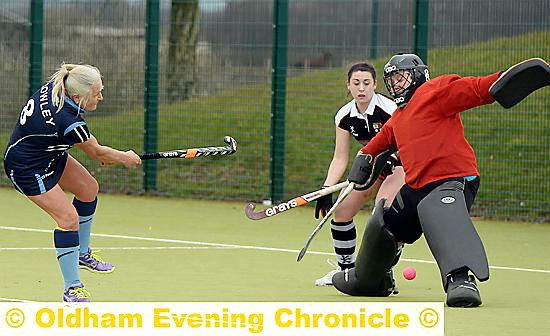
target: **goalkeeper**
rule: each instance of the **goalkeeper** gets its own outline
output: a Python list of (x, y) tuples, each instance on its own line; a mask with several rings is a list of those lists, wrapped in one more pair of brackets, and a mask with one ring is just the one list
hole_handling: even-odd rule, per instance
[(399, 54), (392, 57), (383, 69), (386, 87), (399, 107), (382, 129), (360, 152), (348, 178), (350, 182), (361, 184), (368, 180), (373, 157), (387, 149), (398, 150), (405, 173), (405, 183), (388, 209), (380, 200), (366, 227), (355, 268), (336, 273), (332, 279), (335, 288), (344, 293), (356, 296), (389, 296), (393, 291), (395, 285), (390, 271), (396, 260), (398, 242), (411, 244), (424, 235), (439, 268), (444, 290), (447, 294), (446, 304), (451, 307), (478, 307), (482, 302), (476, 280), (485, 281), (489, 279), (489, 268), (484, 246), (469, 216), (480, 182), (474, 151), (465, 138), (460, 113), (469, 109), (497, 101), (505, 108), (513, 106), (537, 89), (550, 84), (550, 67), (543, 59), (530, 59), (515, 65), (505, 72), (478, 77), (461, 77), (457, 75), (444, 75), (430, 80), (428, 68), (419, 57), (413, 54)]

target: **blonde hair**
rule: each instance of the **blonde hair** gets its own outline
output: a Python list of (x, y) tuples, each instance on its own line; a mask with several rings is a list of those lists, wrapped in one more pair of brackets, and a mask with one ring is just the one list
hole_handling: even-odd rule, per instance
[(101, 79), (101, 73), (96, 67), (84, 64), (69, 64), (63, 63), (50, 78), (50, 82), (53, 82), (52, 98), (54, 106), (58, 106), (57, 112), (63, 107), (65, 97), (69, 98), (76, 94), (83, 98), (78, 102), (79, 109), (88, 99), (91, 93), (91, 86)]

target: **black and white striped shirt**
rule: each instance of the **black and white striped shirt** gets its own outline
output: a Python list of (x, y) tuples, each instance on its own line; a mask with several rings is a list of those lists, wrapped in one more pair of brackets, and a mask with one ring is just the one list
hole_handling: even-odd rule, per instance
[(359, 113), (354, 99), (339, 109), (335, 117), (335, 125), (340, 128), (348, 132), (358, 141), (364, 145), (378, 133), (383, 125), (391, 116), (397, 107), (393, 100), (378, 93), (374, 93), (367, 109), (364, 113)]

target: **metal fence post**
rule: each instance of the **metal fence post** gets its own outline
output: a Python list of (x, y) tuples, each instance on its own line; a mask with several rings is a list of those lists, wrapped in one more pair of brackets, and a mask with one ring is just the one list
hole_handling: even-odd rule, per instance
[(284, 190), (284, 180), (285, 114), (286, 92), (287, 49), (288, 47), (288, 0), (274, 0), (273, 32), (272, 77), (271, 125), (271, 141), (270, 172), (271, 200), (276, 201), (282, 199)]
[(378, 41), (377, 43), (378, 31), (378, 23), (379, 1), (377, 0), (371, 0), (373, 1), (372, 5), (371, 22), (371, 44), (370, 53), (371, 63), (377, 56), (377, 47)]
[(415, 0), (415, 9), (413, 32), (413, 49), (416, 55), (417, 55), (428, 65), (428, 33), (429, 11), (429, 0)]
[(39, 89), (42, 84), (43, 42), (43, 28), (44, 6), (43, 0), (31, 0), (30, 15), (31, 19), (30, 40), (29, 62), (30, 66), (29, 71), (29, 96), (31, 96), (35, 91)]
[[(159, 46), (160, 4), (159, 0), (147, 0), (146, 9), (146, 29), (145, 52), (145, 65), (144, 120), (144, 148), (145, 152), (157, 152), (157, 146), (158, 122), (159, 68)], [(144, 162), (144, 174), (143, 183), (145, 191), (152, 191), (156, 190), (156, 182), (157, 164), (155, 160), (149, 160)]]

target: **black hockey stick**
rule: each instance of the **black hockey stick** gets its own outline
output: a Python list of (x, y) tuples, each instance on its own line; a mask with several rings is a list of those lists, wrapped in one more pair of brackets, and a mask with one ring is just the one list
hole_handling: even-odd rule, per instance
[(273, 216), (285, 211), (307, 204), (321, 197), (322, 196), (330, 194), (340, 190), (348, 186), (349, 182), (345, 181), (335, 185), (314, 191), (304, 195), (296, 197), (288, 201), (283, 202), (277, 205), (270, 207), (258, 212), (255, 212), (256, 205), (253, 203), (249, 203), (245, 208), (246, 216), (250, 219), (254, 220), (258, 220)]
[(194, 158), (204, 156), (220, 156), (231, 155), (237, 151), (237, 145), (236, 140), (229, 136), (225, 136), (223, 141), (227, 144), (227, 146), (194, 148), (188, 149), (182, 149), (167, 151), (160, 152), (146, 153), (139, 155), (142, 160), (151, 160), (173, 158)]
[[(347, 182), (350, 184), (346, 188), (340, 195), (334, 204), (325, 216), (312, 232), (306, 241), (304, 246), (299, 253), (297, 257), (297, 263), (305, 256), (307, 250), (313, 239), (321, 229), (330, 216), (331, 216), (340, 203), (354, 190), (355, 184), (351, 182)], [(375, 157), (371, 174), (365, 185), (361, 187), (361, 190), (365, 190), (369, 188), (374, 184), (378, 177), (381, 173), (388, 159), (393, 152), (389, 150), (386, 150)]]

